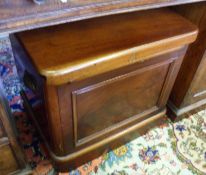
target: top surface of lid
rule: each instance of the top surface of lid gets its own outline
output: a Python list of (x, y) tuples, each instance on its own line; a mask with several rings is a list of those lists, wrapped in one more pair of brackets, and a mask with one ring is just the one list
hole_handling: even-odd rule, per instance
[[(157, 9), (153, 10), (132, 13), (109, 16), (71, 23), (57, 26), (19, 33), (18, 37), (29, 55), (40, 74), (46, 77), (56, 77), (71, 73), (73, 71), (87, 67), (97, 63), (96, 61), (100, 59), (103, 63), (108, 58), (108, 55), (115, 54), (132, 48), (136, 48), (144, 46), (146, 48), (157, 42), (161, 41), (162, 49), (164, 49), (164, 44), (173, 40), (185, 40), (185, 45), (195, 39), (197, 34), (197, 30), (196, 26), (177, 14), (167, 9)], [(193, 39), (186, 41), (185, 38), (193, 36)]]

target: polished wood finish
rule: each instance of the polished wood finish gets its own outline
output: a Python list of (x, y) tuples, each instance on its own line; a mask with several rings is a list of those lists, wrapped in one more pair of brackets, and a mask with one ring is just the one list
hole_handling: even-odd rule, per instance
[[(197, 33), (197, 29), (193, 24), (171, 11), (166, 9), (146, 11), (90, 20), (49, 28), (17, 34), (17, 36), (28, 56), (36, 69), (36, 73), (43, 82), (43, 86), (38, 89), (43, 89), (44, 93), (45, 107), (47, 114), (44, 118), (48, 123), (47, 131), (50, 138), (46, 137), (44, 131), (42, 133), (56, 166), (63, 172), (69, 167), (74, 167), (88, 161), (114, 145), (118, 145), (133, 138), (138, 135), (138, 131), (143, 128), (147, 128), (151, 123), (162, 119), (165, 113), (165, 108), (169, 95), (188, 45), (196, 39)], [(28, 112), (32, 115), (39, 130), (43, 130), (33, 112), (27, 101), (24, 93), (22, 93)], [(45, 62), (45, 57), (50, 60)], [(29, 72), (30, 68), (25, 69)], [(83, 30), (80, 26), (84, 26)]]
[[(185, 52), (185, 49), (178, 52), (169, 53), (162, 56), (155, 57), (142, 63), (135, 64), (130, 67), (123, 68), (78, 82), (70, 84), (66, 84), (58, 87), (58, 98), (53, 92), (51, 86), (48, 86), (46, 90), (46, 97), (51, 104), (46, 104), (49, 114), (47, 118), (49, 123), (54, 122), (53, 126), (49, 127), (49, 131), (51, 138), (54, 142), (47, 143), (50, 154), (57, 168), (61, 171), (67, 171), (68, 166), (73, 168), (82, 164), (100, 155), (114, 146), (122, 144), (142, 134), (163, 119), (165, 112), (164, 108), (167, 100), (165, 97), (171, 88), (168, 87), (171, 81), (173, 84), (178, 71), (178, 66), (181, 62)], [(89, 89), (91, 93), (98, 93), (93, 97), (89, 94), (79, 100), (87, 100), (83, 107), (76, 104), (83, 103), (71, 95), (82, 89)], [(116, 93), (117, 100), (115, 101), (115, 95), (111, 94), (110, 96), (105, 95), (99, 99), (103, 92), (99, 93), (90, 87), (98, 87), (99, 84), (105, 84), (102, 86), (106, 90), (108, 87), (107, 93), (111, 92)], [(87, 110), (86, 115), (80, 118), (73, 113), (75, 108), (78, 115), (79, 113), (86, 108)], [(123, 81), (132, 81), (139, 78), (139, 81), (130, 83), (129, 86), (122, 86), (125, 82), (119, 83), (123, 77)], [(47, 107), (54, 102), (55, 103), (57, 97), (59, 104), (57, 108), (53, 106)], [(89, 111), (97, 111), (100, 116), (94, 114), (95, 120), (92, 113), (87, 113)], [(125, 110), (122, 109), (125, 105), (130, 107), (131, 111)], [(115, 107), (119, 102), (121, 106), (114, 111)], [(149, 98), (142, 98), (140, 105), (138, 99), (142, 97), (141, 96)], [(53, 135), (59, 135), (60, 137), (54, 139)], [(165, 74), (160, 75), (164, 69)], [(146, 83), (148, 90), (144, 88)], [(117, 88), (111, 87), (109, 86), (117, 86)], [(85, 116), (89, 119), (84, 120)], [(133, 73), (133, 76), (127, 76)], [(39, 128), (38, 120), (36, 122)], [(60, 138), (64, 139), (59, 142)], [(119, 85), (115, 85), (117, 81)], [(104, 107), (107, 105), (112, 107)], [(32, 117), (36, 120), (36, 116)], [(55, 131), (51, 129), (55, 127)], [(59, 111), (58, 115), (55, 113)], [(89, 128), (87, 124), (91, 125)], [(58, 133), (51, 134), (51, 133), (56, 132)]]
[(187, 52), (179, 73), (171, 95), (169, 105), (172, 113), (171, 116), (173, 119), (177, 116), (179, 116), (197, 107), (206, 103), (206, 68), (205, 70), (206, 64), (206, 3), (198, 3), (200, 4), (189, 5), (182, 7), (175, 7), (176, 11), (178, 12), (198, 26), (199, 30), (199, 34), (197, 40), (189, 48)]
[[(83, 142), (85, 146), (89, 145), (88, 143), (96, 140), (100, 141), (104, 135), (108, 135), (108, 132), (111, 133), (119, 128), (125, 128), (129, 123), (141, 121), (146, 118), (145, 116), (163, 107), (165, 103), (161, 103), (162, 99), (158, 97), (160, 96), (164, 97), (167, 91), (162, 91), (162, 87), (166, 88), (167, 84), (163, 85), (163, 81), (165, 83), (166, 73), (168, 73), (168, 69), (173, 70), (172, 66), (168, 67), (168, 64), (170, 64), (179, 57), (179, 55), (184, 54), (184, 50), (178, 54), (176, 52), (171, 54), (171, 53), (165, 55), (152, 58), (143, 63), (139, 63), (110, 72), (93, 77), (76, 83), (68, 84), (58, 87), (58, 100), (60, 110), (56, 109), (60, 112), (62, 127), (67, 128), (74, 128), (74, 133), (65, 129), (63, 138), (70, 138), (75, 141), (75, 144), (79, 150), (78, 146)], [(64, 142), (65, 151), (68, 153), (72, 152), (73, 148), (69, 142)], [(77, 140), (79, 131), (81, 134), (90, 133), (82, 142)], [(50, 93), (47, 96), (51, 102), (55, 96)], [(52, 118), (56, 117), (55, 122), (55, 128), (58, 124), (56, 114)], [(160, 76), (160, 70), (165, 70), (165, 74)], [(142, 98), (141, 105), (138, 100), (143, 96), (146, 98)], [(125, 105), (130, 107), (130, 114), (129, 109), (125, 110)], [(87, 131), (83, 131), (84, 127), (79, 127), (79, 125), (83, 125)], [(153, 85), (156, 80), (160, 85)], [(99, 114), (93, 114), (90, 112), (96, 112)], [(152, 75), (158, 75), (157, 77), (153, 77)], [(148, 91), (144, 88), (148, 86)], [(86, 127), (88, 123), (91, 127)], [(171, 75), (175, 77), (175, 73)], [(92, 117), (96, 117), (95, 121)], [(84, 119), (89, 120), (84, 122)], [(91, 121), (95, 122), (93, 125)], [(82, 117), (82, 111), (84, 114)], [(71, 106), (70, 108), (66, 106)], [(80, 95), (84, 94), (84, 96)]]
[[(46, 146), (49, 152), (51, 157), (55, 164), (56, 169), (59, 171), (68, 171), (68, 167), (71, 169), (75, 168), (101, 155), (105, 152), (106, 152), (123, 144), (134, 139), (138, 136), (144, 134), (152, 128), (155, 127), (160, 124), (165, 120), (165, 115), (166, 111), (165, 110), (159, 111), (160, 112), (149, 117), (149, 119), (135, 124), (131, 127), (116, 134), (114, 134), (106, 139), (104, 139), (90, 146), (75, 152), (76, 153), (69, 154), (65, 156), (59, 156), (55, 155), (53, 151), (50, 148), (48, 141), (43, 133), (38, 121), (37, 120), (37, 116), (39, 113), (38, 114), (32, 109), (31, 105), (30, 105), (25, 93), (22, 92), (22, 96), (24, 100), (25, 108), (26, 108), (28, 113), (32, 118), (40, 134), (43, 139)], [(114, 142), (117, 138), (119, 142)]]
[[(137, 116), (133, 118), (142, 117), (138, 115), (145, 111), (145, 113), (151, 113), (157, 109), (157, 102), (159, 98), (164, 81), (164, 77), (166, 76), (168, 70), (168, 66), (167, 62), (162, 65), (156, 65), (137, 70), (120, 76), (85, 87), (84, 87), (72, 92), (73, 114), (75, 121), (75, 141), (77, 146), (84, 143), (88, 142), (93, 139), (97, 138), (113, 129), (110, 127), (121, 123), (123, 125), (126, 123), (122, 122), (127, 120), (129, 116)], [(143, 99), (149, 103), (145, 103), (142, 99)]]
[[(39, 73), (43, 76), (45, 76), (48, 84), (54, 84), (58, 85), (67, 82), (72, 82), (77, 81), (127, 65), (146, 60), (146, 59), (155, 54), (162, 54), (175, 49), (193, 41), (194, 41), (197, 32), (196, 27), (183, 18), (172, 12), (166, 9), (154, 10), (137, 13), (139, 12), (112, 16), (108, 18), (106, 17), (90, 20), (62, 25), (56, 27), (40, 29), (32, 31), (24, 32), (17, 35), (27, 51)], [(149, 23), (150, 22), (152, 16), (153, 21)]]
[(204, 0), (149, 0), (94, 0), (70, 0), (66, 3), (63, 3), (59, 0), (45, 0), (45, 3), (41, 5), (37, 5), (31, 0), (0, 0), (0, 34), (7, 33), (12, 33), (18, 31), (25, 30), (58, 24), (86, 19), (101, 16), (134, 11), (146, 9), (156, 8), (175, 5), (180, 4), (199, 2)]

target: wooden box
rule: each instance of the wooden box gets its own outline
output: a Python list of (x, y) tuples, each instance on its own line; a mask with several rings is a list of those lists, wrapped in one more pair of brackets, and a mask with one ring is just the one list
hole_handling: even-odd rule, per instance
[[(157, 121), (162, 120), (165, 113), (165, 106), (180, 66), (188, 44), (194, 41), (197, 35), (197, 28), (184, 18), (169, 10), (165, 9), (159, 9), (111, 16), (92, 19), (58, 26), (19, 33), (17, 37), (27, 54), (36, 71), (32, 76), (31, 68), (26, 68), (26, 74), (24, 80), (31, 79), (25, 83), (34, 90), (42, 89), (44, 96), (46, 115), (40, 119), (36, 119), (37, 127), (42, 131), (46, 129), (47, 132), (42, 132), (51, 155), (57, 167), (62, 171), (67, 170), (67, 168), (78, 166), (102, 154), (104, 150), (121, 144), (132, 139), (140, 133), (146, 128), (151, 128)], [(41, 120), (47, 121), (48, 128), (40, 126)], [(33, 78), (40, 76), (38, 81)], [(31, 113), (28, 103), (26, 104)]]

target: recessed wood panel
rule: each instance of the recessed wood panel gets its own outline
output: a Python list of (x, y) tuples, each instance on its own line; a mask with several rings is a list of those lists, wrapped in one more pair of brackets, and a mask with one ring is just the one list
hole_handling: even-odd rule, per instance
[(153, 112), (157, 108), (157, 104), (163, 85), (168, 69), (168, 65), (163, 65), (149, 66), (149, 67), (134, 71), (124, 75), (107, 80), (84, 88), (73, 92), (73, 109), (76, 133), (76, 141), (81, 142), (81, 139), (85, 139), (87, 137), (92, 137), (91, 139), (103, 134), (110, 130), (112, 130), (111, 125), (114, 129), (116, 125), (127, 120), (132, 117), (134, 117), (149, 110)]

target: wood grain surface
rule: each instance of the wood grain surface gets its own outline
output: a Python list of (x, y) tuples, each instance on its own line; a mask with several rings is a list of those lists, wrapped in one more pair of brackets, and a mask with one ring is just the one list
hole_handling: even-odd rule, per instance
[[(47, 114), (45, 118), (48, 122), (48, 131), (51, 139), (49, 140), (42, 134), (46, 141), (51, 156), (57, 167), (62, 171), (66, 171), (68, 167), (76, 167), (100, 155), (106, 150), (110, 149), (114, 145), (120, 145), (139, 135), (139, 131), (152, 126), (155, 121), (162, 119), (165, 112), (165, 107), (171, 90), (175, 80), (188, 45), (196, 39), (198, 31), (194, 24), (170, 10), (166, 9), (151, 10), (110, 16), (81, 21), (53, 27), (24, 32), (17, 35), (32, 64), (36, 69), (35, 74), (43, 78), (44, 83), (40, 88), (44, 93), (44, 104)], [(42, 126), (32, 111), (25, 94), (22, 93), (28, 111), (33, 118), (38, 128), (43, 131)], [(25, 69), (29, 71), (29, 67)]]
[(95, 17), (132, 11), (136, 11), (146, 9), (156, 8), (175, 5), (180, 4), (199, 2), (205, 0), (94, 0), (68, 0), (67, 3), (63, 3), (59, 0), (45, 0), (45, 3), (41, 5), (37, 5), (33, 3), (33, 0), (0, 0), (0, 34), (7, 33), (12, 33), (16, 31), (28, 30), (33, 28), (37, 28), (41, 27), (54, 25), (68, 22), (81, 20)]
[(161, 9), (157, 10), (153, 10), (112, 16), (99, 18), (83, 21), (62, 25), (55, 27), (47, 28), (24, 32), (17, 35), (19, 39), (31, 58), (36, 68), (41, 75), (46, 77), (48, 84), (62, 84), (66, 82), (72, 82), (86, 78), (127, 65), (143, 61), (157, 53), (160, 54), (167, 52), (192, 42), (196, 39), (197, 34), (197, 30), (196, 26), (168, 9)]

